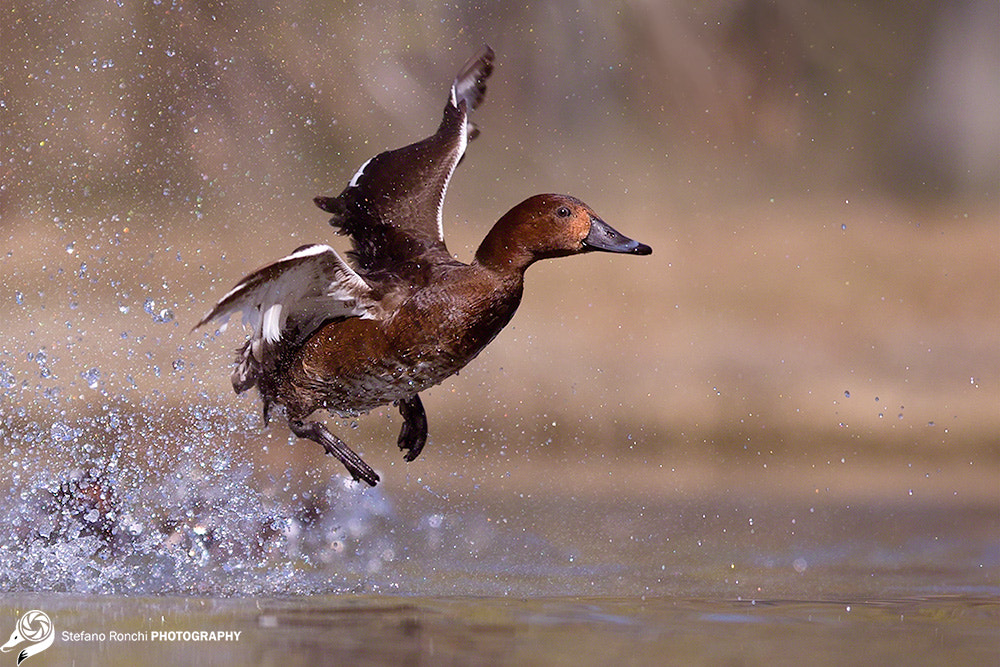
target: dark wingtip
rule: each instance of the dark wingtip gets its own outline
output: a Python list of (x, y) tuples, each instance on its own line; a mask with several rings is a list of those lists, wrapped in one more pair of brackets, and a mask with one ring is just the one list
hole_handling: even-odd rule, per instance
[(313, 199), (316, 206), (332, 216), (328, 222), (342, 234), (350, 233), (350, 230), (345, 228), (346, 220), (346, 206), (342, 197), (334, 197), (318, 196)]
[(474, 54), (462, 67), (456, 77), (453, 85), (456, 106), (460, 101), (465, 101), (468, 111), (477, 108), (484, 98), (486, 90), (486, 81), (493, 72), (493, 64), (495, 57), (495, 52), (488, 45), (484, 45), (481, 49)]
[(318, 196), (313, 199), (314, 204), (320, 209), (329, 213), (335, 213), (339, 211), (339, 207), (337, 205), (338, 198), (322, 196)]

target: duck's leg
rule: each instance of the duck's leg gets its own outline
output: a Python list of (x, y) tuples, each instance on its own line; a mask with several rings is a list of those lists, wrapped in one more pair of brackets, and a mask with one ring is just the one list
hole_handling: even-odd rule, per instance
[(315, 421), (305, 421), (293, 419), (288, 422), (290, 429), (297, 437), (309, 439), (321, 445), (327, 453), (335, 457), (344, 464), (348, 471), (356, 481), (362, 481), (371, 486), (375, 486), (380, 478), (371, 467), (362, 460), (360, 456), (353, 451), (342, 441), (322, 424)]
[(408, 462), (412, 461), (419, 455), (427, 440), (428, 426), (425, 412), (418, 394), (414, 394), (411, 398), (398, 401), (400, 413), (404, 420), (398, 439), (398, 445), (401, 450), (407, 450), (404, 459)]

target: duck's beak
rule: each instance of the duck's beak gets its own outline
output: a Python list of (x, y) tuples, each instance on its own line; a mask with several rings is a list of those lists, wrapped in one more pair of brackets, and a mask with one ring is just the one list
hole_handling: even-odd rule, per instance
[(592, 250), (639, 255), (650, 255), (652, 251), (651, 247), (623, 235), (599, 218), (593, 217), (588, 235), (583, 241), (584, 251)]

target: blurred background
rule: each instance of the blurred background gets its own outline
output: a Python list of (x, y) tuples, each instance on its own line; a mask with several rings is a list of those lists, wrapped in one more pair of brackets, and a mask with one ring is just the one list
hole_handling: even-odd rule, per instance
[(0, 344), (1, 426), (15, 484), (26, 452), (37, 469), (62, 464), (121, 475), (123, 465), (154, 466), (164, 450), (205, 466), (227, 451), (257, 460), (261, 476), (304, 470), (322, 484), (344, 472), (310, 443), (290, 447), (280, 424), (264, 430), (255, 396), (233, 396), (228, 378), (240, 328), (220, 336), (190, 327), (245, 273), (311, 241), (347, 248), (310, 201), (315, 194), (337, 195), (364, 159), (433, 133), (455, 71), (483, 42), (496, 49), (496, 69), (475, 120), (482, 131), (453, 180), (444, 210), (449, 249), (466, 262), (495, 219), (531, 193), (555, 191), (580, 196), (615, 228), (655, 248), (650, 258), (592, 255), (538, 264), (529, 271), (524, 304), (508, 329), (461, 375), (424, 394), (432, 437), (420, 459), (406, 466), (395, 447), (399, 415), (389, 408), (332, 428), (381, 472), (387, 493), (403, 484), (626, 495), (635, 490), (740, 489), (979, 502), (995, 505), (1000, 454), (1000, 113), (1000, 19), (996, 2), (828, 3), (793, 0), (685, 3), (670, 0), (440, 3), (416, 0), (372, 4), (318, 0), (281, 2), (30, 0), (5, 7), (2, 31), (0, 212), (3, 338)]

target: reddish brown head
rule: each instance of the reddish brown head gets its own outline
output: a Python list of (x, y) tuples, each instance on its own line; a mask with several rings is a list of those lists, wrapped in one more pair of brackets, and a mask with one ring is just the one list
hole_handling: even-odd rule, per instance
[(543, 194), (533, 196), (514, 207), (497, 222), (483, 241), (476, 253), (476, 263), (499, 271), (522, 270), (537, 260), (596, 251), (643, 255), (650, 255), (651, 248), (619, 233), (598, 217), (592, 209), (580, 200), (566, 195)]

